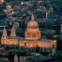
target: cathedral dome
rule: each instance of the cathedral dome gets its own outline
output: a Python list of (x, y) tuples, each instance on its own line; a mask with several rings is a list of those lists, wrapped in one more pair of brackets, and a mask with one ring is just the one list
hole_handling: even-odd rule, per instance
[(32, 13), (31, 19), (32, 20), (28, 22), (27, 28), (38, 28), (38, 24), (34, 19), (34, 15)]
[(25, 32), (25, 39), (30, 40), (39, 40), (41, 36), (40, 33), (40, 32), (38, 24), (34, 19), (34, 15), (32, 13), (31, 19), (32, 20), (28, 22), (27, 29)]
[(29, 28), (37, 28), (38, 27), (38, 23), (35, 21), (30, 21), (27, 26)]

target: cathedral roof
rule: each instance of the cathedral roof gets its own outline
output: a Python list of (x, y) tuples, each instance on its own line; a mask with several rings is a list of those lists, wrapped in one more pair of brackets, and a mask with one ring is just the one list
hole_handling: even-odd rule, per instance
[(8, 39), (15, 39), (24, 40), (24, 38), (22, 37), (14, 37), (8, 36)]

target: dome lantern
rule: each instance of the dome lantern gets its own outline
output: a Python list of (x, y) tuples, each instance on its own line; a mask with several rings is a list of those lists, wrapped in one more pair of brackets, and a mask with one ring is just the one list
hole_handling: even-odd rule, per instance
[(33, 22), (35, 18), (34, 15), (34, 14), (32, 14), (31, 19)]

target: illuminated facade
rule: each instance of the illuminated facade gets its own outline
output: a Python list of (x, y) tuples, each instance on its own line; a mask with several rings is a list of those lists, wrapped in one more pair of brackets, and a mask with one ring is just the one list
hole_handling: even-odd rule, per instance
[(55, 52), (57, 43), (56, 40), (53, 40), (41, 39), (41, 34), (38, 24), (35, 20), (34, 15), (32, 13), (31, 19), (32, 20), (28, 22), (26, 31), (25, 32), (25, 38), (23, 40), (18, 38), (16, 35), (16, 31), (14, 27), (12, 27), (11, 32), (11, 34), (9, 38), (7, 35), (7, 31), (4, 26), (2, 37), (1, 39), (1, 43), (5, 45), (19, 45), (21, 47), (34, 48), (38, 47), (47, 49), (50, 48), (51, 48), (53, 52)]

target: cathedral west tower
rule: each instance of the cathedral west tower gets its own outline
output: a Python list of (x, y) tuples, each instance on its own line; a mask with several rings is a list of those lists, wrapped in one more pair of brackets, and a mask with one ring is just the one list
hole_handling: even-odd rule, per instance
[(5, 41), (6, 39), (7, 41), (7, 31), (5, 27), (4, 28), (2, 34), (1, 42), (4, 43)]
[(11, 37), (16, 37), (16, 32), (14, 26), (13, 26), (11, 30)]

